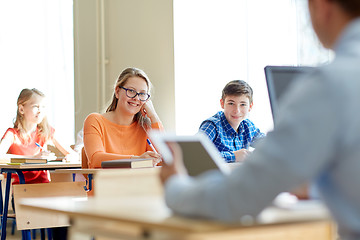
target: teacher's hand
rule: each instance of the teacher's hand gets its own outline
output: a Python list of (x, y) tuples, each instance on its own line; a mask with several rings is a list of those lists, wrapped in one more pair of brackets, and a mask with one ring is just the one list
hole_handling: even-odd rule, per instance
[(161, 170), (160, 171), (160, 179), (163, 184), (172, 176), (175, 175), (187, 175), (187, 172), (183, 163), (183, 156), (182, 151), (180, 147), (177, 143), (168, 143), (168, 145), (173, 155), (173, 162), (171, 163), (167, 163), (163, 161)]

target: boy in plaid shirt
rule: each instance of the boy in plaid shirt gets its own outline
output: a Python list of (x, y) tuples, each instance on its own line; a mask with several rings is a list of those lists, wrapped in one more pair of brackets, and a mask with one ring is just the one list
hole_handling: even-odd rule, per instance
[(243, 160), (249, 152), (249, 147), (259, 139), (263, 138), (266, 135), (260, 131), (247, 117), (253, 106), (253, 90), (245, 81), (239, 80), (232, 80), (223, 88), (222, 95), (220, 102), (223, 111), (220, 111), (213, 116), (203, 121), (198, 131), (205, 133), (214, 143), (227, 163), (228, 162), (238, 162)]

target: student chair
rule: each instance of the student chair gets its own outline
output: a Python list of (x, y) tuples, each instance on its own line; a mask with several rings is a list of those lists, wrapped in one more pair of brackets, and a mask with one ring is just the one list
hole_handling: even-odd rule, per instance
[[(27, 209), (21, 206), (19, 203), (21, 199), (28, 198), (60, 197), (69, 196), (79, 198), (86, 198), (87, 195), (83, 188), (85, 182), (59, 182), (57, 183), (51, 183), (29, 184), (19, 184), (13, 186), (16, 214), (16, 218), (17, 226), (18, 230), (23, 230), (38, 229), (58, 227), (69, 226), (69, 220), (67, 216), (59, 214), (48, 214)], [(23, 233), (30, 235), (30, 232)]]
[(82, 168), (84, 169), (88, 169), (89, 167), (88, 163), (88, 159), (86, 153), (84, 149), (84, 146), (81, 151), (81, 160)]

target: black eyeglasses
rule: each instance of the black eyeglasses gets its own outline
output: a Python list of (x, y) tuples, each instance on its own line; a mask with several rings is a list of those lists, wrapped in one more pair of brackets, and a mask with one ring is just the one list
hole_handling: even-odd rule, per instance
[(139, 100), (142, 101), (146, 101), (148, 98), (149, 100), (150, 94), (146, 93), (136, 92), (135, 90), (126, 88), (124, 87), (119, 87), (125, 90), (126, 92), (127, 97), (132, 98), (136, 98), (134, 97), (139, 96)]

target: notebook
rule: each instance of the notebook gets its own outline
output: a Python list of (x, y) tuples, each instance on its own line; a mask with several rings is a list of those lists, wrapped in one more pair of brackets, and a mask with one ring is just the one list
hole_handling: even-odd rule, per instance
[(167, 143), (172, 142), (178, 143), (182, 150), (183, 154), (184, 165), (188, 172), (189, 176), (196, 176), (208, 170), (217, 169), (226, 174), (228, 174), (231, 170), (211, 140), (203, 133), (198, 133), (195, 135), (191, 135), (181, 136), (173, 134), (165, 133), (154, 130), (149, 133), (150, 138), (155, 146), (159, 151), (162, 156), (163, 161), (166, 163), (172, 163), (173, 157)]
[(287, 89), (293, 82), (298, 80), (299, 76), (310, 72), (314, 67), (306, 67), (284, 66), (266, 66), (264, 70), (265, 70), (265, 74), (269, 97), (272, 114), (273, 120), (275, 124), (276, 120), (276, 116), (278, 109), (278, 101), (287, 90)]

